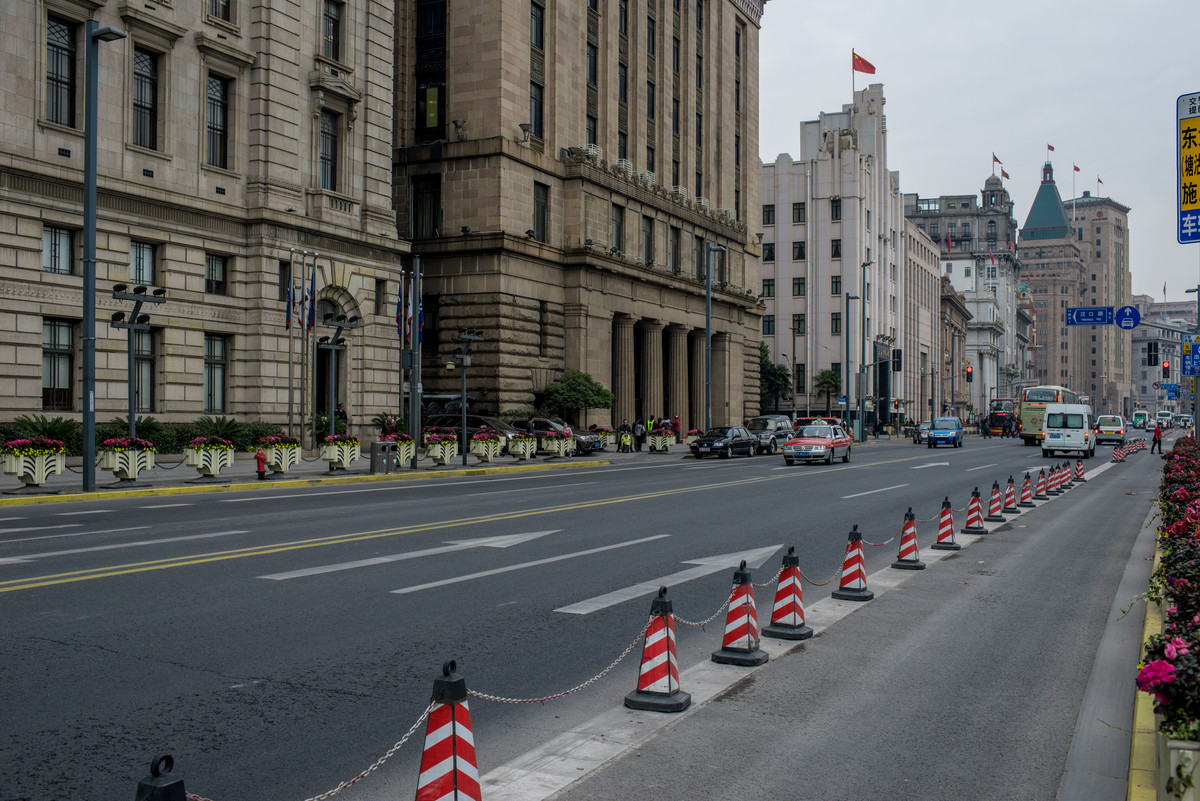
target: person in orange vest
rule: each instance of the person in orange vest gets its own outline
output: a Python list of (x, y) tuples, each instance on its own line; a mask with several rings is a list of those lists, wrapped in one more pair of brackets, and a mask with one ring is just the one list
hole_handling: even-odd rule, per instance
[(255, 452), (256, 467), (258, 475), (258, 480), (266, 480), (267, 456), (261, 447)]

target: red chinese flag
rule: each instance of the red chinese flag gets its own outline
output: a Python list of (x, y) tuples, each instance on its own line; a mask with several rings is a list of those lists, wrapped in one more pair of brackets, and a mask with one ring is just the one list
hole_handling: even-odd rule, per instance
[(994, 153), (993, 154), (993, 162), (995, 163), (1002, 164), (1002, 163)]
[(1097, 182), (1098, 184), (1102, 184), (1103, 182), (1099, 177), (1098, 175), (1097, 178)]
[(1052, 153), (1055, 149), (1052, 145), (1048, 144), (1047, 143), (1047, 147), (1048, 151), (1052, 151)]
[(855, 71), (870, 74), (875, 74), (876, 70), (875, 66), (852, 51), (852, 69)]
[(1074, 172), (1080, 172), (1080, 168), (1076, 165), (1073, 164), (1073, 168)]
[(989, 252), (990, 260), (993, 265), (995, 264), (995, 259), (994, 254), (993, 252)]
[(1002, 167), (1001, 172), (1001, 177), (1005, 179), (1009, 179), (1010, 177), (1004, 169)]

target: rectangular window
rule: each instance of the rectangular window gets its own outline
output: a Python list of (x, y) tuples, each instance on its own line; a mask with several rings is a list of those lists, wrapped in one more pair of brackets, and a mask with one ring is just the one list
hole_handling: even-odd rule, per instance
[(232, 22), (231, 9), (231, 0), (209, 0), (209, 16), (228, 22)]
[(620, 252), (624, 252), (624, 207), (614, 204), (612, 204), (610, 215), (611, 226), (610, 231), (611, 247)]
[(338, 173), (340, 126), (340, 115), (327, 110), (322, 110), (320, 118), (320, 148), (319, 152), (320, 170), (320, 187), (325, 190), (332, 191), (337, 191), (339, 177)]
[(735, 111), (741, 111), (741, 84), (740, 80), (735, 80)]
[(677, 159), (672, 159), (672, 186), (680, 186), (680, 161)]
[(585, 132), (586, 144), (597, 144), (597, 135), (598, 121), (596, 117), (591, 116), (587, 116), (585, 122)]
[(205, 412), (210, 413), (226, 412), (227, 339), (223, 336), (205, 334), (204, 386)]
[(769, 314), (762, 317), (762, 334), (765, 336), (770, 336), (775, 334), (775, 316)]
[(775, 206), (772, 204), (764, 204), (762, 208), (762, 223), (765, 225), (774, 225), (775, 221)]
[(150, 149), (157, 149), (158, 118), (158, 54), (142, 48), (135, 48), (134, 55), (133, 98), (133, 144)]
[(530, 121), (532, 125), (531, 134), (538, 138), (544, 138), (544, 115), (543, 111), (544, 107), (544, 87), (536, 82), (531, 82), (530, 87)]
[(322, 22), (322, 31), (321, 54), (327, 58), (337, 61), (341, 59), (342, 19), (342, 4), (333, 0), (325, 0), (323, 5)]
[(620, 131), (618, 133), (618, 158), (627, 159), (628, 157), (628, 136), (626, 132)]
[(387, 313), (387, 283), (386, 279), (375, 279), (374, 304), (374, 314), (379, 315), (383, 315)]
[(206, 254), (205, 259), (206, 272), (205, 285), (205, 292), (208, 294), (227, 295), (227, 257), (211, 254)]
[(43, 229), (43, 270), (47, 272), (68, 275), (73, 274), (73, 233), (67, 229), (46, 225)]
[(652, 81), (647, 81), (647, 98), (646, 103), (647, 119), (654, 120), (656, 116), (656, 84)]
[(432, 238), (440, 235), (440, 174), (416, 176), (412, 179), (413, 192), (413, 238)]
[(618, 64), (618, 101), (624, 103), (628, 102), (628, 90), (627, 81), (628, 72), (626, 64)]
[(647, 17), (647, 54), (651, 56), (656, 56), (656, 20), (652, 17)]
[(698, 30), (703, 28), (704, 0), (697, 0), (696, 7), (696, 26)]
[(763, 243), (763, 262), (775, 262), (775, 247), (774, 243)]
[(680, 101), (676, 98), (672, 98), (672, 133), (678, 135), (680, 132), (681, 117), (680, 112)]
[(541, 242), (548, 242), (548, 234), (549, 195), (550, 186), (535, 181), (534, 186), (534, 212), (533, 223), (534, 239)]
[(641, 224), (642, 244), (642, 259), (644, 264), (648, 266), (652, 265), (655, 259), (654, 238), (654, 229), (653, 218), (649, 216), (643, 215)]
[(680, 60), (681, 50), (681, 43), (679, 37), (674, 37), (672, 43), (672, 67), (674, 73), (679, 73), (681, 64)]
[(703, 85), (703, 56), (697, 53), (696, 60), (696, 87), (700, 89)]
[(668, 251), (668, 267), (673, 272), (678, 274), (681, 270), (681, 229), (677, 227), (669, 226)]
[(229, 126), (228, 117), (230, 80), (210, 74), (208, 80), (207, 119), (207, 162), (211, 167), (228, 168), (228, 140)]
[(796, 202), (792, 204), (792, 222), (795, 224), (802, 224), (806, 222), (806, 206), (804, 202)]
[(842, 218), (842, 213), (841, 198), (834, 198), (830, 200), (830, 205), (831, 221), (840, 221)]
[(50, 16), (48, 21), (47, 40), (47, 92), (46, 117), (48, 121), (71, 127), (75, 127), (76, 49), (76, 26)]
[(155, 246), (151, 243), (132, 241), (130, 245), (130, 283), (141, 285), (153, 285), (155, 277)]
[(841, 259), (841, 239), (833, 239), (831, 242), (831, 258), (837, 259)]
[(706, 276), (705, 249), (706, 244), (703, 236), (694, 236), (695, 277), (699, 280), (705, 280)]
[(842, 295), (842, 277), (839, 275), (832, 275), (830, 281), (832, 295)]
[(806, 393), (806, 363), (795, 363), (795, 392), (800, 393)]
[(833, 335), (841, 335), (841, 312), (833, 312), (831, 315), (831, 322), (830, 333)]
[(42, 386), (42, 410), (59, 411), (73, 411), (74, 343), (74, 323), (67, 320), (44, 319), (43, 324)]
[(656, 173), (656, 150), (652, 145), (648, 145), (646, 151), (646, 170), (652, 173)]
[(801, 336), (806, 335), (806, 315), (802, 313), (797, 314), (793, 314), (792, 328), (795, 335)]
[(795, 297), (802, 297), (806, 296), (806, 277), (793, 277), (792, 282), (792, 295)]
[(155, 357), (152, 331), (133, 331), (134, 355), (134, 413), (149, 413), (153, 411), (154, 396), (153, 387), (153, 379), (155, 372)]
[(598, 85), (598, 51), (597, 46), (589, 43), (586, 47), (586, 73), (588, 86), (589, 85), (594, 87)]
[(622, 35), (628, 35), (628, 0), (618, 0), (618, 32)]
[(530, 8), (530, 42), (532, 47), (538, 50), (544, 50), (544, 24), (545, 10), (543, 5), (536, 0), (532, 0)]
[(806, 241), (797, 241), (792, 243), (792, 260), (797, 261), (806, 261)]
[(762, 284), (762, 298), (775, 298), (775, 279), (763, 279)]

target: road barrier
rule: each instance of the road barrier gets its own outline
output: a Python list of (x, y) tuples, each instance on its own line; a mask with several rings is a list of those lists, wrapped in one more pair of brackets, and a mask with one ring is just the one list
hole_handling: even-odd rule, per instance
[(1035, 505), (1032, 499), (1032, 484), (1030, 475), (1027, 471), (1022, 484), (1021, 497), (1017, 505), (1023, 508), (1033, 508)]
[(1004, 505), (1002, 510), (1003, 514), (1012, 515), (1018, 515), (1020, 511), (1017, 507), (1017, 503), (1015, 485), (1013, 477), (1010, 475), (1005, 488), (1004, 495)]
[(874, 593), (867, 588), (865, 565), (865, 560), (862, 548), (862, 536), (856, 523), (849, 534), (843, 562), (840, 587), (831, 594), (834, 599), (862, 602), (868, 601), (874, 598)]
[(624, 703), (626, 707), (638, 710), (669, 712), (681, 712), (689, 707), (691, 699), (690, 694), (682, 691), (680, 684), (672, 602), (666, 598), (667, 587), (660, 587), (658, 595), (652, 602), (649, 622), (645, 633), (642, 659), (637, 688), (625, 696)]
[(759, 637), (751, 571), (747, 569), (746, 562), (742, 561), (733, 576), (733, 588), (728, 607), (725, 630), (721, 648), (710, 656), (713, 662), (749, 667), (763, 664), (768, 661), (769, 655), (759, 648)]
[(935, 543), (931, 547), (938, 550), (958, 550), (962, 547), (956, 543), (954, 529), (953, 510), (947, 496), (942, 503), (937, 538)]
[(984, 524), (982, 509), (982, 500), (978, 487), (974, 487), (968, 506), (966, 524), (961, 533), (968, 534), (985, 534), (989, 531)]
[(915, 521), (915, 516), (910, 506), (904, 516), (901, 540), (897, 560), (891, 564), (892, 568), (908, 570), (924, 570), (926, 566), (919, 558), (919, 551)]
[(783, 558), (770, 624), (762, 629), (762, 635), (778, 639), (799, 640), (807, 639), (813, 636), (813, 630), (806, 625), (803, 598), (801, 573), (799, 567), (799, 558), (795, 553), (795, 546), (790, 546)]
[(989, 503), (988, 515), (984, 518), (986, 522), (1005, 522), (1006, 518), (1002, 516), (1002, 501), (1000, 488), (998, 482), (994, 481)]

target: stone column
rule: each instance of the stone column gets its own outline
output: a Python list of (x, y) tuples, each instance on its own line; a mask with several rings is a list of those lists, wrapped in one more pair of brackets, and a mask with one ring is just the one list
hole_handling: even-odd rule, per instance
[(641, 380), (643, 403), (643, 416), (647, 418), (652, 415), (657, 418), (667, 413), (664, 406), (663, 355), (663, 334), (664, 324), (655, 320), (642, 320), (641, 325), (643, 334), (642, 341)]
[(689, 386), (690, 390), (690, 420), (685, 422), (685, 434), (687, 429), (692, 428), (703, 430), (705, 426), (705, 334), (703, 329), (693, 331), (689, 339), (689, 356), (691, 365)]
[(616, 315), (613, 320), (612, 386), (615, 398), (613, 427), (620, 425), (622, 420), (629, 420), (631, 427), (635, 418), (634, 369), (634, 324), (632, 318), (624, 315)]
[(679, 415), (684, 434), (688, 428), (697, 427), (691, 421), (691, 410), (688, 404), (689, 396), (688, 375), (689, 371), (688, 356), (688, 330), (675, 324), (667, 328), (668, 366), (668, 378), (666, 406), (663, 413), (672, 417)]

